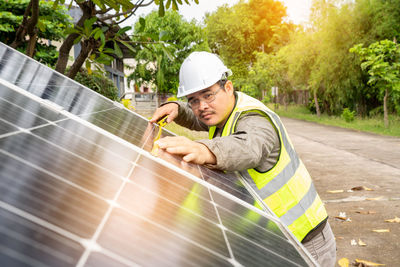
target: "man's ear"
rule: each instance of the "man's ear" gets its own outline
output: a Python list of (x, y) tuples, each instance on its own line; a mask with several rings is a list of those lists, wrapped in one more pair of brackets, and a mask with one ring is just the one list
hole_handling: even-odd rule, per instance
[(230, 95), (233, 95), (234, 94), (234, 90), (233, 83), (229, 80), (227, 80), (224, 87), (226, 92)]

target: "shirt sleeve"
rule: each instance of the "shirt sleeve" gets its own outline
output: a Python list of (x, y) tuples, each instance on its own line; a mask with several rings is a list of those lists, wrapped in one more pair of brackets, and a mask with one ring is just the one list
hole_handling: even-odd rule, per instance
[(163, 103), (161, 106), (170, 103), (174, 103), (178, 105), (179, 106), (178, 117), (173, 121), (175, 122), (181, 126), (182, 126), (191, 130), (202, 131), (208, 131), (208, 126), (200, 121), (194, 114), (191, 108), (187, 106), (186, 102), (174, 101), (172, 102)]
[(280, 148), (280, 144), (277, 132), (271, 122), (266, 118), (257, 113), (255, 114), (246, 114), (239, 118), (235, 132), (229, 136), (221, 137), (216, 137), (211, 140), (199, 140), (199, 142), (207, 146), (216, 157), (217, 161), (216, 165), (209, 165), (206, 167), (229, 171), (239, 171), (247, 169), (255, 168), (259, 171), (263, 172), (268, 170), (274, 166), (279, 156)]

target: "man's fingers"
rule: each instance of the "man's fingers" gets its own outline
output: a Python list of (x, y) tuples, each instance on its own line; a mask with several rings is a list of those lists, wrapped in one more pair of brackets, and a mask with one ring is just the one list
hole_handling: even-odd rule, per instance
[(172, 146), (174, 147), (169, 147), (165, 149), (168, 153), (175, 154), (185, 155), (191, 152), (191, 149), (187, 147), (183, 146)]
[[(161, 148), (165, 149), (170, 147), (174, 147), (181, 146), (188, 143), (188, 139), (184, 137), (165, 137), (158, 140), (157, 143)], [(191, 142), (190, 139), (189, 142)]]
[(151, 123), (155, 123), (162, 118), (162, 117), (167, 114), (164, 114), (164, 113), (157, 110), (153, 115), (151, 119), (149, 120)]
[(168, 115), (167, 122), (168, 123), (172, 122), (178, 115), (179, 105), (176, 103), (169, 103), (167, 104), (162, 106), (157, 109), (150, 120), (148, 120), (152, 123), (155, 123), (163, 117), (163, 116)]
[(196, 158), (195, 154), (191, 153), (186, 155), (182, 158), (185, 162), (191, 162), (196, 159)]
[(168, 122), (166, 123), (169, 123), (173, 121), (178, 115), (178, 112), (176, 111), (174, 111), (170, 113), (166, 121)]

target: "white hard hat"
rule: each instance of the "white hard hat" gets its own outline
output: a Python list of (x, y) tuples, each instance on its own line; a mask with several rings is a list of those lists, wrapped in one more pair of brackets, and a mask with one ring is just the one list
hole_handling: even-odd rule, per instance
[(220, 80), (225, 79), (232, 74), (231, 70), (227, 68), (218, 56), (215, 54), (203, 51), (201, 52), (194, 52), (189, 55), (184, 61), (181, 66), (179, 74), (179, 84), (177, 97), (182, 97), (196, 92), (202, 90), (211, 86)]

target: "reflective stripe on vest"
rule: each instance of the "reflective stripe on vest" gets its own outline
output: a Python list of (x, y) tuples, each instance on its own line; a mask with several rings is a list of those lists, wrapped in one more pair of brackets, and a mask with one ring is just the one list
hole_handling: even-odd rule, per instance
[[(237, 121), (242, 114), (250, 112), (255, 112), (259, 113), (271, 121), (278, 134), (281, 146), (281, 149), (278, 161), (271, 169), (263, 173), (254, 169), (250, 169), (240, 172), (242, 175), (269, 207), (292, 232), (296, 237), (300, 241), (314, 228), (328, 216), (322, 202), (318, 195), (308, 172), (296, 153), (284, 127), (279, 117), (259, 101), (239, 92), (237, 93), (238, 99), (234, 109), (223, 128), (221, 136), (227, 136), (231, 134), (235, 131)], [(210, 127), (209, 134), (210, 139), (214, 137), (216, 127)]]

